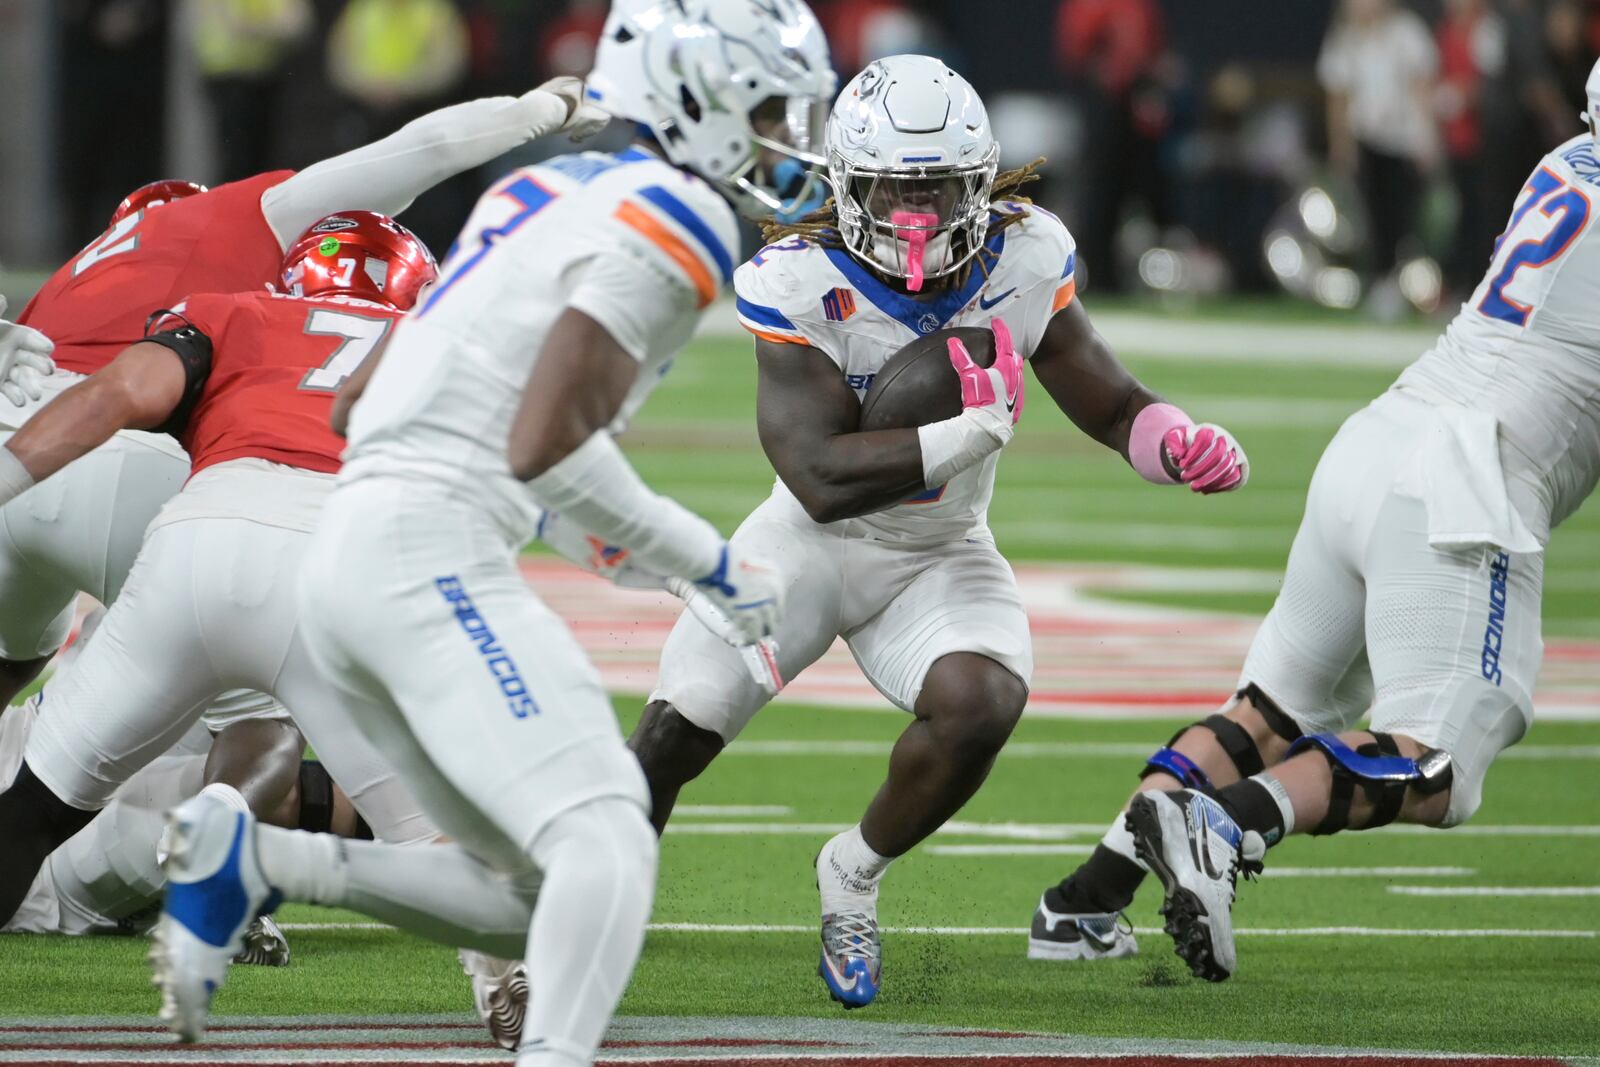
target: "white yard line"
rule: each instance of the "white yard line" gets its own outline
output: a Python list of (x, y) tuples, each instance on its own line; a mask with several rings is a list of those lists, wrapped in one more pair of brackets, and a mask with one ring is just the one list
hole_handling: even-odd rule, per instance
[[(894, 742), (855, 740), (774, 740), (737, 740), (725, 750), (724, 755), (782, 757), (880, 756), (890, 754)], [(1148, 757), (1156, 746), (1149, 742), (1020, 742), (1010, 742), (1002, 749), (1001, 758), (1136, 759)], [(1584, 761), (1600, 760), (1600, 745), (1521, 745), (1507, 750), (1498, 758), (1531, 761), (1571, 760)], [(674, 811), (685, 812), (690, 808), (681, 806)], [(708, 809), (706, 814), (716, 813)]]
[(793, 814), (793, 808), (785, 805), (703, 805), (681, 804), (674, 807), (673, 814), (679, 817), (718, 817), (729, 818), (752, 817), (785, 817)]
[[(1105, 832), (1107, 823), (971, 822), (953, 819), (937, 831), (938, 835), (1020, 841), (1058, 842), (1087, 837), (1098, 838)], [(666, 827), (666, 833), (691, 836), (776, 836), (833, 834), (849, 828), (848, 824), (812, 822), (672, 822)], [(1386, 835), (1438, 835), (1447, 833), (1452, 837), (1480, 836), (1497, 837), (1600, 837), (1600, 825), (1476, 825), (1468, 824), (1445, 831), (1423, 826), (1393, 825), (1376, 832)]]
[(959, 857), (1031, 856), (1089, 855), (1095, 850), (1095, 845), (1055, 844), (1014, 844), (1010, 845), (956, 844), (949, 845), (931, 844), (920, 850), (925, 854), (935, 856)]
[(1424, 897), (1481, 897), (1512, 898), (1591, 897), (1600, 896), (1600, 886), (1531, 886), (1509, 887), (1477, 886), (1389, 886), (1388, 892), (1400, 895)]
[[(1234, 931), (1237, 936), (1272, 937), (1346, 937), (1351, 936), (1449, 938), (1583, 939), (1600, 938), (1600, 931), (1579, 929), (1447, 928), (1394, 928), (1351, 926), (1293, 928), (1239, 928)], [(650, 924), (648, 929), (653, 932), (756, 934), (814, 934), (818, 928), (816, 924), (722, 924), (668, 922)], [(1020, 936), (1030, 933), (1027, 927), (991, 926), (909, 926), (882, 928), (885, 934), (909, 936)], [(387, 924), (338, 922), (326, 923), (308, 922), (279, 924), (284, 931), (381, 931), (395, 929)], [(1148, 936), (1163, 933), (1162, 928), (1135, 928), (1136, 934)]]

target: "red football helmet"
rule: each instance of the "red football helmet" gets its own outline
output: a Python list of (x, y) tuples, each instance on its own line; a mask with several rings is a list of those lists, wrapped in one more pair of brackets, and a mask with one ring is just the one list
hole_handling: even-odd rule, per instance
[(385, 303), (403, 311), (412, 308), (422, 288), (436, 279), (438, 270), (434, 255), (413, 233), (389, 217), (372, 211), (357, 210), (328, 215), (304, 232), (286, 251), (280, 274), (280, 289), (295, 296), (348, 296)]
[(113, 226), (127, 216), (176, 200), (208, 192), (207, 186), (184, 180), (161, 180), (144, 185), (130, 193), (120, 204), (113, 214), (111, 222)]

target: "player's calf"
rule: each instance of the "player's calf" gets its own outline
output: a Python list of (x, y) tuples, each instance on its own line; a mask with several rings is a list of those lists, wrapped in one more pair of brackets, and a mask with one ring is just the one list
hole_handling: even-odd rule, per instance
[(651, 821), (658, 834), (663, 830), (670, 816), (681, 788), (701, 774), (726, 744), (717, 733), (697, 726), (690, 722), (668, 702), (657, 701), (648, 705), (627, 744), (637, 757), (646, 777), (652, 800)]
[(295, 725), (287, 719), (252, 718), (232, 723), (217, 733), (205, 763), (205, 784), (221, 783), (233, 787), (244, 799), (257, 819), (271, 824), (298, 785), (305, 742)]
[(9, 921), (20, 906), (46, 858), (57, 848), (90, 822), (97, 812), (75, 808), (60, 799), (23, 762), (12, 784), (0, 796), (0, 851), (7, 859), (0, 867), (0, 926)]

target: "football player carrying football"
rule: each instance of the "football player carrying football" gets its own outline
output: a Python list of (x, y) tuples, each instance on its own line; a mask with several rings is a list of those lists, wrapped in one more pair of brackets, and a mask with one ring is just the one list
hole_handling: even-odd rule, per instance
[(626, 550), (651, 573), (692, 580), (751, 644), (771, 630), (783, 597), (770, 571), (682, 506), (648, 489), (611, 437), (641, 406), (733, 271), (738, 229), (731, 203), (771, 213), (807, 191), (780, 192), (820, 128), (835, 82), (820, 26), (799, 0), (618, 0), (607, 21), (588, 89), (596, 104), (641, 129), (636, 145), (622, 153), (571, 155), (511, 173), (482, 196), (436, 286), (344, 394), (334, 418), (349, 410), (347, 460), (300, 573), (306, 645), (354, 724), (381, 748), (452, 843), (413, 849), (259, 826), (216, 787), (177, 808), (156, 969), (182, 1034), (197, 1034), (241, 932), (255, 912), (283, 898), (349, 906), (445, 943), (525, 959), (531, 994), (517, 1062), (525, 1067), (589, 1064), (640, 952), (654, 891), (657, 849), (643, 776), (623, 740), (598, 675), (565, 625), (535, 596), (517, 567), (517, 551), (535, 532), (534, 504)]
[[(735, 274), (738, 315), (757, 340), (759, 433), (779, 479), (770, 498), (744, 522), (730, 544), (775, 566), (789, 606), (776, 631), (780, 675), (792, 678), (843, 635), (868, 678), (888, 699), (914, 716), (891, 755), (888, 775), (859, 824), (824, 844), (815, 861), (822, 913), (821, 975), (834, 998), (851, 1008), (873, 1000), (881, 980), (876, 905), (879, 882), (888, 865), (947, 821), (978, 789), (1026, 704), (1032, 661), (1027, 620), (1014, 577), (985, 524), (997, 460), (1023, 407), (1022, 362), (1027, 359), (1047, 393), (1085, 433), (1121, 454), (1148, 480), (1212, 494), (1244, 485), (1248, 463), (1230, 434), (1193, 420), (1143, 387), (1115, 359), (1076, 298), (1074, 241), (1058, 218), (1017, 196), (1032, 168), (997, 175), (998, 151), (983, 104), (968, 82), (934, 58), (900, 55), (874, 63), (844, 88), (827, 125), (827, 150), (836, 201), (797, 225), (768, 227), (770, 244)], [(664, 828), (677, 796), (770, 699), (733, 650), (685, 612), (664, 646), (658, 685), (631, 740), (649, 779), (655, 826)], [(964, 409), (957, 417), (913, 428), (858, 433), (862, 397), (885, 362), (910, 341), (955, 326), (993, 327), (997, 355), (992, 368), (979, 368), (957, 341), (948, 356), (959, 370)]]
[[(1236, 968), (1231, 916), (1237, 873), (1258, 868), (1263, 850), (1293, 833), (1329, 834), (1405, 822), (1450, 828), (1470, 818), (1480, 805), (1485, 775), (1499, 753), (1522, 738), (1533, 718), (1532, 693), (1543, 650), (1539, 621), (1545, 548), (1551, 530), (1580, 506), (1600, 480), (1600, 211), (1600, 67), (1597, 63), (1587, 84), (1589, 130), (1547, 153), (1517, 199), (1484, 278), (1441, 337), (1387, 392), (1345, 422), (1317, 464), (1279, 596), (1254, 640), (1239, 679), (1237, 698), (1221, 713), (1185, 730), (1149, 759), (1142, 788), (1084, 867), (1045, 894), (1034, 922), (1032, 948), (1056, 944), (1049, 927), (1087, 911), (1106, 921), (1130, 901), (1147, 867), (1163, 882), (1168, 931), (1196, 976), (1222, 981)], [(1370, 729), (1355, 727), (1370, 712)]]

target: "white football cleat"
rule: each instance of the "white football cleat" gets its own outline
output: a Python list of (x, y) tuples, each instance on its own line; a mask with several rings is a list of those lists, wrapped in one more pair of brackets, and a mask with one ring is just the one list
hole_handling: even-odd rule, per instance
[(506, 960), (462, 948), (459, 952), (460, 963), (471, 982), (475, 1008), (497, 1044), (508, 1051), (516, 1051), (520, 1044), (528, 1004), (529, 988), (525, 961), (519, 960)]
[(155, 928), (149, 958), (154, 969), (153, 982), (163, 991), (160, 1016), (183, 1041), (196, 1042), (204, 1035), (211, 998), (225, 980), (229, 963), (244, 949), (244, 935), (256, 916), (274, 910), (282, 897), (267, 884), (258, 864), (255, 847), (255, 821), (242, 797), (231, 787), (213, 784), (169, 813), (165, 838), (169, 851), (162, 866), (168, 880), (162, 911)]
[(1166, 917), (1165, 931), (1174, 938), (1176, 953), (1187, 962), (1194, 975), (1215, 982), (1227, 979), (1236, 969), (1236, 955), (1231, 918), (1238, 874), (1251, 877), (1260, 872), (1266, 844), (1255, 831), (1243, 831), (1213, 799), (1187, 788), (1176, 792), (1140, 792), (1129, 805), (1125, 824), (1132, 835), (1137, 856), (1162, 882), (1166, 896), (1160, 912)]
[(1135, 956), (1138, 950), (1131, 926), (1121, 913), (1070, 914), (1052, 911), (1042, 896), (1032, 919), (1027, 955), (1029, 959), (1061, 961), (1114, 959)]

